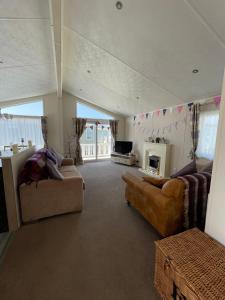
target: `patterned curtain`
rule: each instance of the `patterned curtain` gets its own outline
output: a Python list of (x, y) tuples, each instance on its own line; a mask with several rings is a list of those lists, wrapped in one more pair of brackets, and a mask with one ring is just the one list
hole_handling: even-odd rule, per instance
[(118, 120), (109, 120), (109, 126), (110, 124), (111, 133), (114, 141), (114, 145), (117, 137), (118, 131)]
[(48, 137), (47, 122), (47, 118), (46, 116), (42, 116), (41, 119), (41, 126), (42, 132), (44, 143), (44, 147), (47, 148), (48, 148)]
[(86, 124), (87, 120), (85, 119), (77, 118), (73, 118), (73, 128), (75, 141), (74, 146), (74, 157), (75, 164), (83, 164), (82, 153), (82, 151), (80, 143), (80, 139), (85, 129)]
[(190, 153), (190, 156), (192, 160), (196, 159), (196, 151), (198, 146), (199, 134), (199, 123), (200, 109), (200, 105), (198, 102), (197, 104), (193, 104), (192, 109), (191, 127), (192, 145), (192, 149)]

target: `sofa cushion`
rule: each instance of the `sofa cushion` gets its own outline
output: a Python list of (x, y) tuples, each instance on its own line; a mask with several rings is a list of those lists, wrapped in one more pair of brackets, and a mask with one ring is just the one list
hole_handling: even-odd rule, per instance
[(143, 176), (144, 181), (145, 181), (153, 185), (161, 188), (164, 184), (164, 183), (168, 181), (168, 179), (162, 178), (158, 178), (150, 176)]
[(55, 164), (57, 163), (57, 159), (56, 158), (51, 152), (51, 151), (46, 148), (43, 148), (39, 150), (35, 153), (43, 153), (45, 156), (46, 160), (49, 159)]
[(60, 168), (62, 164), (63, 159), (64, 159), (63, 155), (62, 155), (52, 148), (50, 150), (51, 153), (55, 158), (57, 162), (58, 167)]
[(164, 184), (162, 188), (162, 192), (165, 196), (170, 197), (174, 197), (178, 199), (179, 198), (183, 199), (184, 192), (185, 188), (185, 186), (182, 180), (178, 179), (175, 178), (168, 181)]
[(62, 167), (60, 170), (60, 173), (65, 177), (81, 177), (81, 174), (80, 173), (74, 165), (73, 168), (69, 169), (69, 168)]
[(36, 152), (26, 161), (24, 166), (18, 177), (18, 183), (19, 185), (23, 183), (29, 183), (33, 181), (37, 181), (48, 178), (48, 171), (46, 165), (46, 157), (44, 152)]
[(196, 160), (196, 164), (197, 172), (202, 172), (202, 170), (212, 161), (210, 160), (209, 159), (200, 157), (201, 158), (197, 158)]
[(60, 171), (58, 170), (57, 166), (51, 159), (47, 159), (47, 163), (46, 163), (49, 175), (50, 178), (59, 180), (63, 180), (64, 178)]
[(201, 172), (207, 172), (212, 174), (213, 165), (213, 161), (211, 161), (201, 169)]
[(176, 173), (172, 175), (171, 174), (171, 178), (175, 178), (181, 176), (192, 174), (197, 172), (196, 163), (196, 162), (194, 159), (192, 162), (188, 164), (183, 168)]

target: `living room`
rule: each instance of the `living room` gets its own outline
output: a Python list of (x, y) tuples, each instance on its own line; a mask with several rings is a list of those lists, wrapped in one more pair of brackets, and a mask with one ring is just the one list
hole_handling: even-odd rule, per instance
[(0, 155), (1, 159), (0, 172), (0, 291), (1, 299), (158, 299), (224, 299), (225, 238), (224, 233), (224, 146), (224, 101), (225, 31), (222, 1), (162, 0), (138, 1), (24, 0), (2, 1), (0, 3), (0, 83)]

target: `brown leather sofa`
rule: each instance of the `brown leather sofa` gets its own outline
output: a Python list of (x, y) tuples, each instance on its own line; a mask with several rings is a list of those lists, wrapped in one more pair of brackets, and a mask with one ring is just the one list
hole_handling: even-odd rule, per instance
[(180, 179), (159, 179), (148, 176), (142, 178), (134, 176), (131, 174), (127, 173), (121, 177), (126, 183), (125, 197), (129, 204), (132, 204), (159, 233), (164, 237), (175, 234), (183, 229), (183, 223), (184, 219), (183, 214), (184, 209), (183, 205), (185, 185)]

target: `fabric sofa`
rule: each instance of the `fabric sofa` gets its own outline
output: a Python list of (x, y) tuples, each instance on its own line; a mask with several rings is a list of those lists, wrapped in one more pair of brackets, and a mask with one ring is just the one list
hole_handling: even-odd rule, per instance
[(42, 180), (28, 184), (23, 183), (19, 188), (20, 200), (20, 204), (22, 220), (24, 223), (55, 215), (71, 212), (81, 211), (82, 210), (84, 194), (84, 182), (82, 176), (74, 165), (73, 159), (63, 159), (61, 167), (59, 170), (63, 176), (63, 180), (50, 179), (46, 179)]
[(125, 197), (129, 204), (132, 204), (145, 218), (148, 222), (152, 224), (155, 229), (164, 237), (175, 234), (183, 229), (184, 218), (183, 214), (184, 208), (184, 197), (185, 185), (180, 179), (159, 179), (149, 176), (144, 179), (127, 173), (121, 177), (126, 182)]

